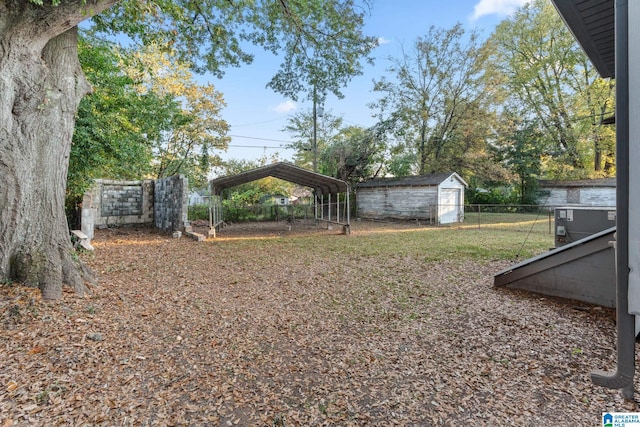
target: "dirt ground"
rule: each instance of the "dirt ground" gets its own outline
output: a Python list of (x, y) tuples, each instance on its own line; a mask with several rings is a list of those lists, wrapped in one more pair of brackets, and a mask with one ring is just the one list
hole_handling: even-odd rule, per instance
[(149, 229), (111, 229), (98, 231), (93, 243), (96, 251), (81, 255), (100, 280), (83, 299), (66, 292), (63, 301), (42, 302), (36, 290), (8, 283), (0, 285), (0, 426), (72, 425), (309, 426), (553, 425), (562, 426), (600, 425), (602, 411), (638, 411), (636, 403), (623, 401), (618, 391), (594, 386), (588, 377), (592, 370), (615, 368), (615, 326), (611, 309), (492, 287), (493, 274), (508, 265), (508, 261), (464, 258), (432, 262), (415, 253), (393, 255), (383, 249), (392, 232), (421, 233), (422, 225), (355, 223), (348, 237), (337, 227), (331, 230), (282, 223), (229, 225), (215, 238), (200, 243), (186, 238), (177, 239)]

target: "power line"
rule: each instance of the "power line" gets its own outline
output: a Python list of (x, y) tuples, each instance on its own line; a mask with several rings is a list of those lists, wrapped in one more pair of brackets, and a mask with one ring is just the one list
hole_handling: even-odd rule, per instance
[(228, 135), (228, 136), (236, 138), (241, 138), (257, 140), (268, 141), (277, 142), (281, 142), (289, 144), (293, 144), (295, 142), (291, 141), (275, 139), (264, 138), (248, 136), (234, 135)]
[(252, 148), (263, 149), (267, 148), (278, 149), (284, 149), (288, 147), (282, 146), (283, 145), (277, 146), (267, 146), (247, 145), (241, 145), (229, 144), (226, 146), (236, 148)]

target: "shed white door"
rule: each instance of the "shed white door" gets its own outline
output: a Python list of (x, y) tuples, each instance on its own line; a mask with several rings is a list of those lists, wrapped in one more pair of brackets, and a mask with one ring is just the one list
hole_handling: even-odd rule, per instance
[(460, 189), (441, 189), (439, 209), (439, 220), (441, 224), (457, 222), (459, 217), (460, 205)]

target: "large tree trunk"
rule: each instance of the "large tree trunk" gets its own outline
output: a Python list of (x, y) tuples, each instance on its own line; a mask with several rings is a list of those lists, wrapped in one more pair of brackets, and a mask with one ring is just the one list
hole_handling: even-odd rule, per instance
[(85, 280), (89, 278), (89, 273), (74, 257), (64, 210), (64, 205), (68, 162), (76, 112), (80, 99), (91, 90), (81, 70), (77, 53), (77, 26), (48, 41), (42, 50), (34, 47), (33, 39), (18, 37), (5, 37), (0, 40), (0, 280), (15, 280), (40, 288), (44, 299), (61, 298), (63, 282), (80, 293), (85, 292)]

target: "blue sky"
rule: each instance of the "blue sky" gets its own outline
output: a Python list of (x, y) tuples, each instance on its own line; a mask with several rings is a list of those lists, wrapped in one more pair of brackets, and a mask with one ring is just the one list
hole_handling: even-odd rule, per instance
[[(372, 80), (383, 76), (388, 65), (387, 57), (400, 55), (402, 45), (409, 49), (417, 37), (425, 35), (430, 26), (449, 28), (459, 22), (469, 29), (478, 29), (487, 37), (499, 22), (528, 0), (374, 0), (372, 10), (365, 23), (365, 34), (380, 38), (381, 43), (374, 53), (376, 65), (366, 66), (364, 75), (354, 78), (343, 91), (345, 98), (340, 100), (332, 96), (327, 99), (324, 107), (334, 115), (342, 117), (346, 125), (358, 125), (366, 127), (374, 124), (367, 104), (376, 99), (377, 94), (372, 93)], [(271, 155), (278, 151), (281, 160), (290, 160), (294, 151), (283, 148), (292, 139), (291, 135), (280, 130), (287, 125), (287, 118), (299, 111), (310, 111), (311, 103), (307, 101), (294, 102), (284, 98), (265, 87), (271, 76), (276, 72), (278, 65), (277, 59), (273, 55), (256, 50), (256, 56), (252, 65), (228, 69), (222, 80), (214, 79), (209, 80), (224, 95), (227, 105), (221, 115), (230, 124), (232, 139), (228, 152), (221, 153), (222, 159), (237, 159), (256, 160), (264, 154)]]

